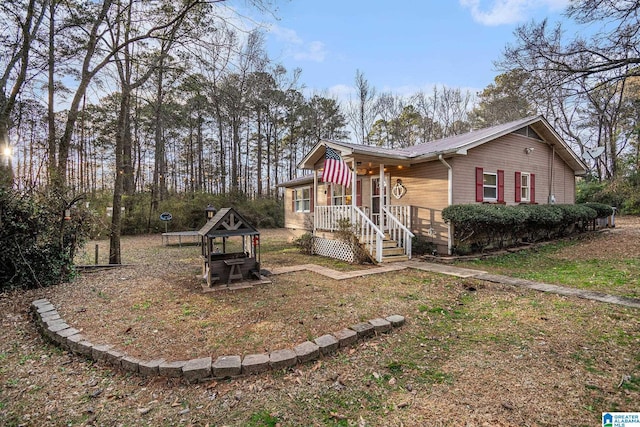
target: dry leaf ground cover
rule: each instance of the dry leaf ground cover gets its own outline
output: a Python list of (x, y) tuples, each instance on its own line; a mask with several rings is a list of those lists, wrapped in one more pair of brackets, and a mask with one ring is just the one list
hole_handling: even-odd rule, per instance
[[(1, 295), (2, 327), (0, 337), (0, 425), (80, 425), (317, 426), (328, 425), (405, 426), (514, 426), (599, 426), (601, 411), (640, 411), (640, 314), (638, 310), (476, 281), (414, 271), (395, 272), (339, 282), (306, 271), (273, 277), (273, 284), (232, 292), (202, 293), (199, 278), (199, 247), (162, 246), (158, 235), (123, 240), (124, 261), (136, 265), (80, 275), (74, 282), (47, 289)], [(162, 378), (150, 379), (124, 374), (66, 353), (43, 341), (28, 316), (28, 304), (39, 296), (51, 299), (68, 322), (96, 341), (111, 343), (130, 354), (149, 359), (158, 356), (176, 360), (186, 357), (261, 352), (286, 347), (369, 318), (397, 313), (407, 317), (407, 324), (396, 331), (298, 368), (231, 380), (190, 385)], [(616, 232), (600, 233), (560, 248), (556, 253), (565, 258), (589, 260), (606, 253), (611, 261), (638, 259), (638, 221), (620, 221)], [(262, 234), (264, 268), (319, 261), (336, 269), (353, 269), (357, 267), (297, 254), (282, 233), (270, 232)], [(629, 285), (622, 293), (638, 292), (635, 285)], [(91, 244), (86, 258), (94, 256)]]

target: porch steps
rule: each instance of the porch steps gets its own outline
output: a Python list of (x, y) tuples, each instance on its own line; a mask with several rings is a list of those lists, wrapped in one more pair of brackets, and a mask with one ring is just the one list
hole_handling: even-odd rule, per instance
[(400, 262), (405, 261), (409, 261), (409, 260), (408, 256), (404, 255), (383, 256), (382, 259), (382, 263)]
[[(395, 240), (391, 240), (389, 235), (385, 233), (385, 238), (382, 243), (382, 263), (407, 261), (410, 259), (404, 253), (404, 249), (398, 246), (398, 244)], [(376, 251), (374, 250), (371, 256), (375, 259), (376, 255)]]

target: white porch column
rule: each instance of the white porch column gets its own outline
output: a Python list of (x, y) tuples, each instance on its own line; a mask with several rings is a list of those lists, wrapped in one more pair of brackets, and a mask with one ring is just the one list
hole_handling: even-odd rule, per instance
[(317, 179), (317, 171), (314, 167), (313, 172), (313, 190), (312, 199), (314, 202), (314, 207), (312, 212), (311, 213), (313, 216), (313, 230), (312, 235), (315, 236), (316, 234), (316, 207), (318, 203), (317, 190), (318, 186)]
[(386, 205), (385, 182), (384, 164), (380, 162), (379, 169), (379, 196), (380, 194), (379, 203), (379, 226), (381, 230), (385, 231), (386, 218), (383, 209)]
[(357, 174), (356, 163), (355, 158), (352, 163), (352, 168), (351, 191), (351, 224), (355, 226), (355, 211), (354, 206), (356, 206), (357, 190)]

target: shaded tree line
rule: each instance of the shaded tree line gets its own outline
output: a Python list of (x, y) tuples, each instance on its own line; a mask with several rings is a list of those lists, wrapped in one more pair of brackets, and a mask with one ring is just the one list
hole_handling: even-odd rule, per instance
[[(0, 182), (24, 189), (49, 187), (61, 194), (112, 192), (111, 262), (118, 263), (122, 197), (143, 192), (150, 194), (151, 211), (157, 211), (159, 204), (175, 193), (241, 193), (250, 197), (278, 197), (277, 185), (296, 176), (297, 161), (320, 139), (345, 139), (392, 148), (414, 145), (542, 112), (585, 160), (594, 180), (614, 182), (636, 176), (640, 162), (639, 126), (638, 9), (638, 2), (588, 1), (570, 4), (568, 17), (591, 30), (565, 41), (562, 26), (531, 22), (518, 28), (498, 65), (502, 74), (478, 94), (444, 86), (406, 96), (378, 92), (359, 69), (355, 73), (353, 98), (342, 104), (328, 95), (305, 93), (298, 70), (288, 70), (268, 58), (260, 31), (241, 31), (224, 1), (104, 0), (89, 3), (73, 0), (7, 0), (0, 4), (0, 15), (7, 28), (0, 35), (0, 143), (15, 150), (13, 162), (0, 162)], [(247, 3), (261, 11), (268, 11), (269, 1), (252, 0)], [(604, 147), (604, 156), (588, 158), (596, 147)], [(592, 27), (604, 19), (609, 25)]]

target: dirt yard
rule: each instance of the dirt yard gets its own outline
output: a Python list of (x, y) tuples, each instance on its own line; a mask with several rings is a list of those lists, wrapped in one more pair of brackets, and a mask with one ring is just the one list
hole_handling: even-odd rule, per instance
[[(88, 425), (299, 426), (303, 425), (410, 426), (506, 426), (599, 425), (602, 411), (640, 411), (640, 311), (482, 282), (413, 271), (390, 273), (337, 282), (306, 271), (272, 277), (272, 284), (231, 292), (202, 293), (198, 246), (163, 246), (159, 235), (123, 239), (123, 260), (132, 266), (81, 274), (75, 281), (52, 288), (1, 295), (2, 329), (0, 333), (0, 425)], [(191, 385), (164, 378), (150, 379), (124, 374), (69, 354), (41, 340), (28, 314), (29, 302), (45, 296), (57, 306), (61, 316), (95, 342), (110, 343), (130, 355), (148, 359), (162, 357), (169, 360), (275, 351), (374, 317), (402, 314), (408, 323), (397, 331), (295, 369), (230, 380)], [(559, 257), (634, 259), (640, 258), (640, 221), (636, 218), (618, 218), (618, 228), (593, 235), (561, 250)], [(262, 234), (263, 269), (314, 261), (336, 269), (361, 268), (298, 254), (281, 232), (269, 231)], [(93, 258), (93, 242), (84, 256), (86, 263)], [(104, 257), (108, 242), (97, 242)]]

